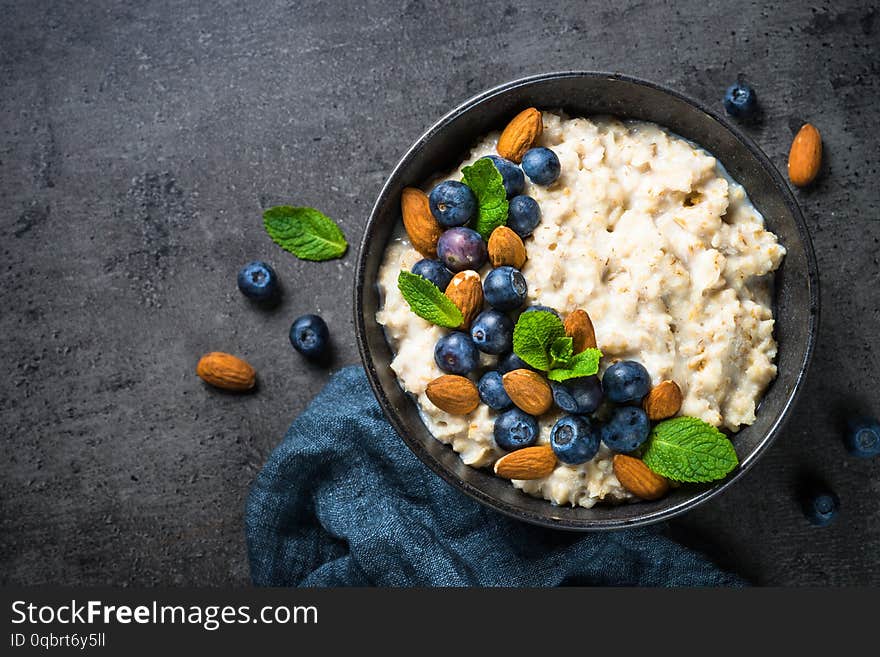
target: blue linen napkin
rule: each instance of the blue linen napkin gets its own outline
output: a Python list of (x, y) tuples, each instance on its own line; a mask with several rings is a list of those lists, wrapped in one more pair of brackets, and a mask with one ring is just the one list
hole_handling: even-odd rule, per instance
[(741, 578), (719, 569), (703, 556), (666, 538), (657, 527), (605, 533), (579, 534), (535, 527), (487, 509), (443, 481), (411, 453), (382, 414), (361, 367), (346, 367), (334, 375), (308, 408), (295, 420), (253, 484), (244, 515), (253, 583), (265, 586), (508, 586), (523, 587), (573, 585), (704, 586), (743, 586)]

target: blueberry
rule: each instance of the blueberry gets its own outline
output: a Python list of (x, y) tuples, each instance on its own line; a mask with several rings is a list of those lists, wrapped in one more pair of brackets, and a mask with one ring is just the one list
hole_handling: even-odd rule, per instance
[(434, 187), (429, 196), (429, 204), (431, 212), (440, 224), (445, 227), (464, 226), (474, 215), (478, 206), (476, 198), (470, 188), (462, 182), (454, 181), (445, 181)]
[(463, 227), (457, 227), (445, 231), (440, 237), (437, 244), (437, 250), (438, 256), (445, 266), (454, 272), (458, 272), (466, 270), (478, 270), (487, 261), (487, 247), (480, 234), (471, 229)]
[(535, 304), (530, 306), (523, 310), (523, 314), (530, 312), (539, 311), (547, 312), (551, 313), (557, 317), (561, 319), (561, 317), (558, 311), (550, 307), (543, 305)]
[(507, 226), (522, 238), (525, 238), (532, 234), (534, 230), (540, 222), (541, 214), (539, 205), (532, 197), (524, 195), (519, 195), (511, 199), (509, 203)]
[(550, 382), (554, 400), (559, 408), (569, 413), (576, 414), (589, 414), (595, 412), (602, 403), (603, 395), (601, 384), (596, 376), (591, 376), (572, 380), (567, 383)]
[(747, 118), (754, 114), (757, 107), (757, 97), (753, 88), (749, 85), (743, 82), (739, 82), (728, 87), (724, 95), (723, 104), (726, 111), (729, 115), (738, 118)]
[(497, 355), (509, 351), (512, 347), (512, 340), (514, 325), (511, 319), (506, 315), (496, 310), (489, 309), (479, 314), (471, 325), (471, 337), (479, 350), (489, 354)]
[(494, 269), (487, 275), (483, 283), (483, 291), (485, 299), (496, 309), (502, 311), (508, 311), (513, 310), (521, 306), (525, 300), (527, 292), (527, 283), (521, 272), (513, 267), (505, 265)]
[(880, 455), (880, 423), (877, 419), (864, 417), (853, 420), (849, 423), (847, 432), (844, 439), (845, 445), (848, 452), (856, 457), (868, 458)]
[(561, 168), (559, 160), (555, 152), (547, 148), (541, 147), (537, 147), (528, 150), (523, 157), (521, 165), (524, 172), (534, 184), (545, 186), (549, 185), (556, 181), (560, 174)]
[(623, 403), (640, 400), (649, 392), (651, 385), (650, 377), (646, 369), (640, 363), (633, 361), (620, 361), (608, 367), (603, 376), (602, 385), (605, 394), (608, 400), (615, 403)]
[(503, 387), (502, 380), (502, 375), (497, 371), (489, 371), (482, 376), (478, 384), (478, 388), (479, 396), (482, 402), (494, 410), (506, 410), (512, 407), (513, 403)]
[(237, 284), (240, 291), (247, 297), (259, 301), (266, 301), (274, 298), (278, 291), (277, 275), (271, 266), (264, 262), (258, 261), (253, 261), (242, 267), (237, 276)]
[(321, 317), (313, 314), (308, 314), (300, 317), (294, 321), (290, 329), (289, 338), (292, 345), (298, 352), (310, 359), (319, 359), (325, 354), (329, 340), (329, 333), (327, 325)]
[(517, 408), (513, 408), (504, 412), (496, 418), (494, 426), (494, 436), (496, 444), (502, 449), (510, 451), (533, 445), (538, 439), (538, 424), (534, 417)]
[(441, 291), (445, 291), (454, 274), (439, 260), (423, 259), (417, 262), (412, 268), (412, 273), (422, 276), (436, 285)]
[(601, 429), (601, 439), (612, 451), (626, 453), (632, 452), (642, 445), (648, 438), (650, 431), (650, 422), (645, 411), (638, 407), (632, 406), (625, 406), (614, 409), (609, 420)]
[(597, 454), (600, 442), (599, 435), (594, 429), (590, 421), (586, 417), (572, 415), (568, 415), (558, 419), (551, 432), (550, 443), (553, 450), (559, 460), (568, 464), (579, 464), (589, 461)]
[(534, 369), (519, 357), (518, 355), (511, 351), (511, 352), (499, 358), (497, 365), (498, 371), (502, 374), (518, 369)]
[(525, 185), (525, 177), (522, 170), (516, 164), (511, 161), (496, 155), (488, 155), (481, 159), (490, 159), (495, 165), (497, 170), (501, 173), (505, 190), (508, 197), (509, 198), (521, 193)]
[(452, 332), (439, 339), (435, 346), (434, 357), (436, 363), (443, 371), (454, 374), (465, 375), (475, 369), (479, 361), (479, 353), (470, 336), (462, 332)]
[(803, 512), (811, 524), (819, 526), (823, 526), (827, 525), (836, 517), (839, 507), (839, 499), (837, 495), (830, 491), (824, 490), (819, 490), (810, 492), (803, 501)]

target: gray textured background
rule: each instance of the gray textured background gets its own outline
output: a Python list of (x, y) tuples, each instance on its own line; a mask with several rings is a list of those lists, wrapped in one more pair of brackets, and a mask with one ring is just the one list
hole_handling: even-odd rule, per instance
[[(717, 107), (725, 86), (742, 73), (757, 88), (765, 118), (748, 131), (783, 171), (793, 130), (806, 118), (820, 127), (827, 155), (824, 175), (812, 189), (797, 193), (813, 236), (821, 273), (823, 318), (819, 346), (803, 396), (783, 437), (737, 487), (673, 524), (673, 530), (756, 582), (772, 584), (880, 584), (880, 462), (848, 458), (839, 442), (839, 418), (852, 406), (880, 413), (876, 384), (880, 322), (878, 159), (880, 20), (869, 2), (617, 2), (611, 3), (409, 2), (90, 2), (4, 1), (0, 3), (0, 239), (3, 279), (0, 290), (2, 449), (0, 583), (244, 585), (248, 580), (241, 512), (249, 484), (288, 424), (326, 380), (327, 371), (308, 368), (287, 343), (288, 324), (302, 312), (318, 311), (328, 320), (338, 350), (334, 366), (357, 362), (350, 302), (355, 248), (341, 262), (303, 263), (277, 249), (261, 230), (261, 209), (279, 202), (315, 206), (337, 219), (354, 245), (386, 174), (413, 140), (449, 108), (486, 87), (527, 74), (570, 68), (620, 71), (667, 84)], [(227, 396), (209, 390), (192, 374), (198, 356), (208, 350), (226, 350), (247, 357), (260, 373), (261, 389), (251, 396)], [(270, 313), (252, 308), (235, 288), (235, 273), (254, 257), (272, 261), (286, 285), (285, 303)], [(819, 530), (806, 524), (794, 498), (797, 482), (809, 472), (827, 479), (843, 500), (835, 525)]]

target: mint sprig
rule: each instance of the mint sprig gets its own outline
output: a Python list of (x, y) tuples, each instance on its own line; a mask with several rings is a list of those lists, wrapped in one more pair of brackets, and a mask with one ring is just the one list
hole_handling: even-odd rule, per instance
[(506, 191), (503, 184), (503, 177), (491, 159), (483, 158), (462, 169), (463, 182), (472, 190), (478, 201), (478, 212), (474, 224), (474, 228), (486, 241), (495, 228), (506, 224), (508, 212), (508, 203)]
[(323, 261), (340, 257), (346, 252), (348, 244), (343, 233), (334, 221), (319, 211), (308, 207), (276, 206), (266, 210), (263, 215), (265, 229), (273, 241), (284, 249), (301, 259), (313, 261)]
[(717, 480), (724, 477), (737, 466), (738, 460), (734, 447), (728, 438), (715, 427), (697, 418), (682, 416), (660, 422), (653, 429), (642, 458), (646, 466), (654, 472), (674, 481), (702, 483)]
[(602, 355), (598, 349), (590, 348), (577, 354), (573, 353), (572, 339), (566, 336), (563, 323), (555, 314), (545, 311), (533, 311), (521, 314), (514, 329), (513, 340), (513, 351), (530, 366), (547, 373), (548, 378), (554, 381), (561, 382), (569, 379), (595, 375), (598, 371), (599, 361)]
[(551, 343), (549, 353), (551, 363), (550, 364), (551, 369), (559, 367), (567, 367), (573, 356), (573, 339), (568, 336), (557, 338)]
[(432, 282), (421, 276), (405, 270), (401, 270), (398, 277), (398, 288), (414, 313), (420, 317), (438, 326), (449, 328), (458, 328), (462, 323), (464, 318), (459, 308)]
[(557, 339), (565, 337), (565, 331), (562, 321), (552, 313), (543, 311), (522, 312), (515, 326), (513, 336), (513, 350), (521, 359), (534, 368), (544, 371), (550, 370), (552, 363), (552, 358), (550, 354), (550, 348)]
[(602, 355), (601, 351), (595, 348), (588, 348), (583, 351), (573, 356), (566, 365), (550, 369), (547, 374), (548, 378), (554, 381), (561, 382), (569, 379), (597, 375), (600, 360)]

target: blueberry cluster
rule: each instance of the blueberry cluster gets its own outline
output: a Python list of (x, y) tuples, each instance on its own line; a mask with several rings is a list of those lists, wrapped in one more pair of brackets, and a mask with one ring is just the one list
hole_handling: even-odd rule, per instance
[[(572, 465), (584, 463), (595, 457), (602, 442), (615, 453), (630, 453), (639, 449), (649, 437), (651, 426), (647, 413), (639, 405), (651, 388), (650, 376), (642, 365), (634, 361), (620, 361), (608, 367), (602, 379), (597, 376), (585, 377), (562, 384), (551, 382), (554, 404), (567, 414), (558, 420), (551, 431), (550, 444), (559, 461)], [(539, 432), (536, 419), (512, 407), (497, 418), (494, 433), (496, 442), (501, 449), (511, 450), (536, 444)], [(483, 380), (497, 373), (488, 373), (481, 379), (479, 390), (483, 399)], [(498, 410), (511, 407), (509, 397), (506, 407), (485, 403)]]
[[(539, 432), (537, 419), (514, 405), (503, 384), (502, 375), (515, 369), (533, 369), (512, 351), (514, 323), (508, 313), (519, 311), (526, 299), (528, 288), (523, 273), (510, 265), (501, 265), (490, 270), (482, 282), (483, 297), (490, 307), (476, 316), (468, 331), (454, 331), (441, 337), (435, 345), (434, 358), (439, 368), (447, 373), (468, 376), (480, 367), (480, 353), (498, 356), (496, 368), (482, 373), (477, 388), (481, 402), (499, 413), (495, 421), (494, 438), (500, 449), (514, 450), (536, 444)], [(623, 361), (608, 367), (602, 381), (596, 376), (551, 385), (554, 403), (567, 414), (556, 423), (551, 433), (551, 445), (559, 460), (571, 464), (585, 463), (595, 456), (602, 441), (616, 452), (633, 452), (648, 439), (651, 424), (645, 411), (637, 405), (650, 389), (650, 377), (643, 366), (633, 361)], [(445, 181), (435, 186), (428, 197), (431, 213), (445, 229), (437, 243), (438, 260), (422, 259), (411, 270), (443, 289), (447, 287), (455, 272), (480, 269), (487, 261), (487, 246), (478, 232), (466, 227), (478, 210), (478, 202), (472, 190), (459, 181)], [(549, 185), (556, 181), (561, 173), (560, 161), (551, 149), (536, 147), (525, 152), (521, 166), (496, 155), (487, 155), (500, 173), (509, 202), (507, 226), (522, 238), (530, 237), (540, 221), (540, 208), (534, 198), (522, 194), (526, 175), (534, 184)], [(606, 400), (617, 405), (603, 423), (591, 417)], [(522, 312), (541, 310), (560, 316), (557, 310), (535, 304)]]

